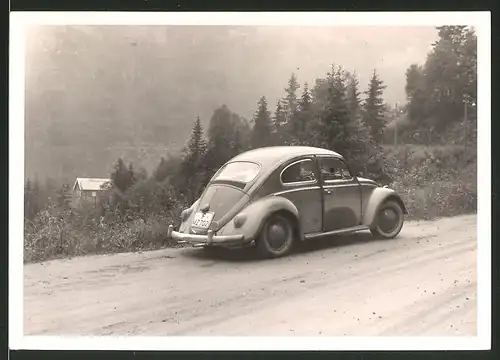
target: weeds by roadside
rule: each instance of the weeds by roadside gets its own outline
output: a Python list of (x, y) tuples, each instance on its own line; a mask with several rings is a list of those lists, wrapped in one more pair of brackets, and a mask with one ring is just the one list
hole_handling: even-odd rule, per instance
[(477, 206), (477, 156), (475, 152), (464, 153), (463, 148), (452, 148), (445, 151), (439, 148), (431, 151), (424, 151), (414, 152), (411, 147), (406, 146), (395, 150), (390, 148), (388, 158), (392, 160), (389, 172), (393, 180), (390, 186), (402, 196), (408, 211), (408, 219), (417, 220), (428, 220), (440, 217), (461, 215), (476, 212)]
[(39, 213), (33, 221), (25, 220), (24, 258), (24, 262), (34, 262), (53, 258), (70, 257), (91, 254), (116, 253), (120, 252), (153, 250), (164, 247), (173, 247), (176, 243), (166, 240), (168, 224), (175, 223), (178, 218), (177, 212), (158, 214), (149, 216), (145, 219), (140, 217), (129, 218), (123, 221), (118, 220), (103, 222), (101, 218), (85, 218), (82, 214), (69, 210), (58, 214), (53, 207)]

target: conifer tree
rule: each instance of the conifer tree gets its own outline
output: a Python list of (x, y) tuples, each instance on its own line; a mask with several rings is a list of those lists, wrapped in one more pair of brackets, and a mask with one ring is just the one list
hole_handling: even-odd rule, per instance
[(121, 192), (125, 192), (131, 184), (130, 180), (130, 171), (126, 166), (122, 158), (119, 158), (116, 163), (113, 171), (111, 175), (112, 181), (116, 188), (120, 190)]
[(359, 90), (359, 80), (358, 80), (355, 72), (351, 74), (347, 74), (347, 101), (350, 114), (352, 120), (357, 120), (360, 115), (361, 105), (361, 101), (360, 96), (361, 94)]
[(25, 182), (24, 191), (24, 214), (25, 218), (31, 218), (32, 212), (32, 207), (31, 209), (33, 195), (32, 190), (33, 186), (30, 178), (27, 178)]
[(241, 130), (237, 128), (236, 127), (234, 137), (231, 143), (231, 150), (232, 156), (235, 156), (241, 153), (243, 150), (244, 149), (242, 140), (241, 135)]
[(64, 209), (68, 209), (70, 207), (72, 195), (71, 197), (71, 189), (69, 185), (70, 184), (63, 184), (59, 190), (57, 194), (57, 204), (60, 208)]
[(385, 105), (382, 97), (383, 95), (383, 91), (386, 87), (383, 83), (383, 81), (379, 79), (375, 69), (373, 75), (370, 81), (368, 90), (365, 91), (366, 97), (363, 108), (364, 108), (363, 121), (370, 130), (371, 135), (377, 143), (382, 143), (383, 132), (386, 125), (386, 120), (384, 115)]
[(348, 125), (350, 120), (349, 111), (346, 99), (346, 88), (344, 72), (341, 67), (336, 68), (332, 66), (332, 72), (327, 74), (327, 90), (326, 103), (322, 104), (319, 116), (318, 128), (316, 132), (317, 142), (320, 146), (334, 150), (347, 155), (349, 150), (348, 137)]
[(254, 126), (252, 130), (251, 143), (252, 147), (255, 148), (267, 146), (271, 145), (271, 132), (272, 124), (271, 117), (270, 113), (267, 108), (267, 99), (263, 95), (258, 102), (258, 109), (254, 116)]
[(284, 99), (284, 110), (287, 124), (293, 119), (297, 112), (298, 106), (297, 95), (297, 91), (300, 87), (296, 76), (293, 72), (289, 80), (287, 88), (285, 89), (286, 95)]
[(136, 173), (135, 172), (134, 167), (132, 163), (130, 163), (128, 169), (128, 188), (132, 186), (136, 183), (137, 179)]
[(307, 145), (307, 132), (311, 125), (312, 115), (312, 98), (311, 94), (309, 90), (308, 83), (306, 82), (300, 99), (298, 103), (298, 113), (296, 117), (295, 125), (292, 129), (292, 133), (293, 143), (296, 144)]
[(283, 106), (281, 98), (277, 103), (275, 113), (273, 120), (273, 125), (272, 132), (274, 136), (274, 141), (272, 142), (278, 145), (282, 145), (285, 143), (286, 131), (287, 130), (285, 126), (286, 124), (286, 115)]
[(310, 110), (312, 101), (312, 96), (307, 82), (304, 83), (304, 87), (299, 104), (299, 111), (304, 112), (306, 112)]
[(206, 141), (204, 138), (204, 133), (200, 118), (198, 116), (193, 126), (191, 136), (188, 143), (181, 166), (181, 171), (182, 181), (180, 184), (182, 192), (186, 195), (189, 202), (193, 202), (199, 194), (204, 176), (205, 169), (203, 165), (203, 159), (205, 155), (207, 146)]
[(192, 133), (188, 145), (188, 152), (187, 156), (191, 159), (189, 161), (198, 162), (205, 153), (207, 144), (204, 136), (203, 129), (199, 115), (196, 120), (192, 129)]
[(156, 181), (161, 182), (167, 178), (168, 174), (168, 167), (167, 162), (164, 157), (161, 157), (159, 165), (157, 167), (153, 173), (153, 177)]

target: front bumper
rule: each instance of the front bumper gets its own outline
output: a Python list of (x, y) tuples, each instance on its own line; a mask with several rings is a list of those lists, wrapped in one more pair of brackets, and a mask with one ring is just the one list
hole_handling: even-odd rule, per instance
[(167, 233), (167, 238), (177, 240), (178, 243), (183, 244), (187, 243), (191, 244), (196, 247), (213, 246), (232, 246), (245, 245), (247, 242), (243, 235), (228, 235), (220, 236), (214, 235), (213, 230), (208, 230), (207, 235), (201, 235), (189, 234), (178, 232), (173, 230), (173, 226), (169, 225)]

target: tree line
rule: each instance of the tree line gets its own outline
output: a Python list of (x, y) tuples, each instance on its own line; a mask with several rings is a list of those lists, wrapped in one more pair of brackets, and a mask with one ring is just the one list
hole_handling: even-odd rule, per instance
[[(411, 64), (406, 72), (406, 83), (405, 87), (407, 102), (403, 107), (410, 123), (402, 128), (401, 134), (408, 142), (431, 143), (448, 141), (451, 137), (440, 138), (449, 131), (468, 126), (471, 130), (469, 134), (459, 132), (452, 137), (468, 137), (462, 141), (477, 141), (477, 39), (474, 29), (464, 26), (437, 26), (438, 40), (433, 44), (424, 64)], [(463, 123), (467, 115), (467, 124)]]
[(385, 86), (375, 70), (362, 101), (356, 74), (345, 70), (340, 66), (333, 66), (324, 79), (317, 80), (315, 86), (310, 90), (306, 82), (299, 94), (300, 86), (296, 75), (292, 73), (285, 89), (285, 96), (277, 101), (273, 115), (269, 109), (267, 98), (263, 96), (258, 100), (256, 112), (250, 122), (243, 119), (224, 105), (214, 111), (206, 133), (199, 118), (194, 122), (190, 138), (179, 161), (173, 162), (162, 159), (153, 176), (157, 181), (163, 181), (168, 177), (179, 193), (189, 203), (197, 198), (210, 178), (220, 166), (236, 155), (244, 151), (261, 147), (283, 145), (305, 145), (322, 147), (332, 149), (345, 155), (357, 172), (364, 172), (378, 179), (383, 178), (383, 159), (380, 143), (385, 125), (383, 93)]

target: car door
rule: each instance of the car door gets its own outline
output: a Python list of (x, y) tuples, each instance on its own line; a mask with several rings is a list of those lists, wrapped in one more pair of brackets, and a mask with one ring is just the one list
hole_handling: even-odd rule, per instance
[(304, 157), (293, 161), (285, 165), (279, 173), (281, 188), (275, 195), (284, 197), (291, 201), (296, 207), (299, 213), (299, 219), (302, 232), (305, 234), (320, 232), (323, 220), (322, 215), (321, 189), (316, 165), (314, 161), (313, 157)]
[(321, 181), (323, 196), (323, 231), (331, 231), (343, 229), (359, 225), (361, 221), (361, 190), (360, 185), (356, 178), (351, 172), (347, 164), (341, 158), (335, 157), (326, 157), (322, 156), (317, 158)]

